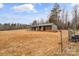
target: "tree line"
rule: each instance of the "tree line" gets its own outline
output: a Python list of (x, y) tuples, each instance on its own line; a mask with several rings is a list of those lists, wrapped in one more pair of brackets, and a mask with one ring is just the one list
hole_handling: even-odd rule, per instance
[(1, 24), (0, 22), (0, 29), (1, 31), (6, 30), (12, 30), (21, 29), (25, 29), (29, 26), (28, 25), (24, 24), (15, 23), (9, 24), (11, 23), (7, 23)]

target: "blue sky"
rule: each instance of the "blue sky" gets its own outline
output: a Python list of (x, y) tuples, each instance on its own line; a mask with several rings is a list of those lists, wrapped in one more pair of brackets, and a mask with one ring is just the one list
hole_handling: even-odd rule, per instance
[[(0, 4), (0, 23), (17, 23), (28, 24), (32, 23), (33, 20), (38, 20), (38, 22), (42, 19), (44, 19), (45, 22), (48, 18), (48, 15), (50, 15), (50, 12), (54, 5), (53, 3), (28, 3), (30, 4), (24, 3), (3, 3), (5, 4)], [(69, 12), (71, 12), (72, 8), (75, 4), (61, 3), (59, 4), (62, 10), (64, 8)]]

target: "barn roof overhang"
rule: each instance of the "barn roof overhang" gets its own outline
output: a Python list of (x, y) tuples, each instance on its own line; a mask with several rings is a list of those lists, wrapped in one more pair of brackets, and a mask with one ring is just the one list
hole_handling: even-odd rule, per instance
[(44, 26), (56, 26), (56, 25), (52, 23), (48, 23), (46, 24), (42, 24), (32, 25), (29, 27), (33, 27)]

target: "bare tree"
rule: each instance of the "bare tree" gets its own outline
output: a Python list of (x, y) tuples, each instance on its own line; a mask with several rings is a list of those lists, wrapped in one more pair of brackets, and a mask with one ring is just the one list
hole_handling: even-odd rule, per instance
[(68, 29), (68, 21), (69, 23), (68, 18), (68, 11), (65, 11), (65, 23), (66, 27), (65, 25), (66, 29)]
[(41, 19), (40, 23), (43, 24), (44, 23), (44, 19)]
[(63, 22), (64, 24), (65, 22), (65, 8), (64, 7), (61, 14), (61, 18)]
[(77, 23), (77, 21), (78, 13), (77, 15), (78, 11), (78, 6), (76, 4), (73, 8), (73, 12), (72, 17), (73, 15), (72, 24), (75, 31), (76, 29), (77, 25), (76, 27)]

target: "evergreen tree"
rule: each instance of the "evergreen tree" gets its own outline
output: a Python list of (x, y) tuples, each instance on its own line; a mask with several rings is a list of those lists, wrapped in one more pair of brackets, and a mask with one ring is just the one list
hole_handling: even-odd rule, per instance
[(35, 19), (32, 24), (32, 25), (36, 25), (37, 23), (37, 21)]
[(53, 9), (52, 8), (51, 13), (49, 19), (49, 23), (53, 23), (57, 25), (58, 25), (59, 18), (59, 14), (61, 10), (60, 11), (60, 7), (59, 4), (55, 3)]

